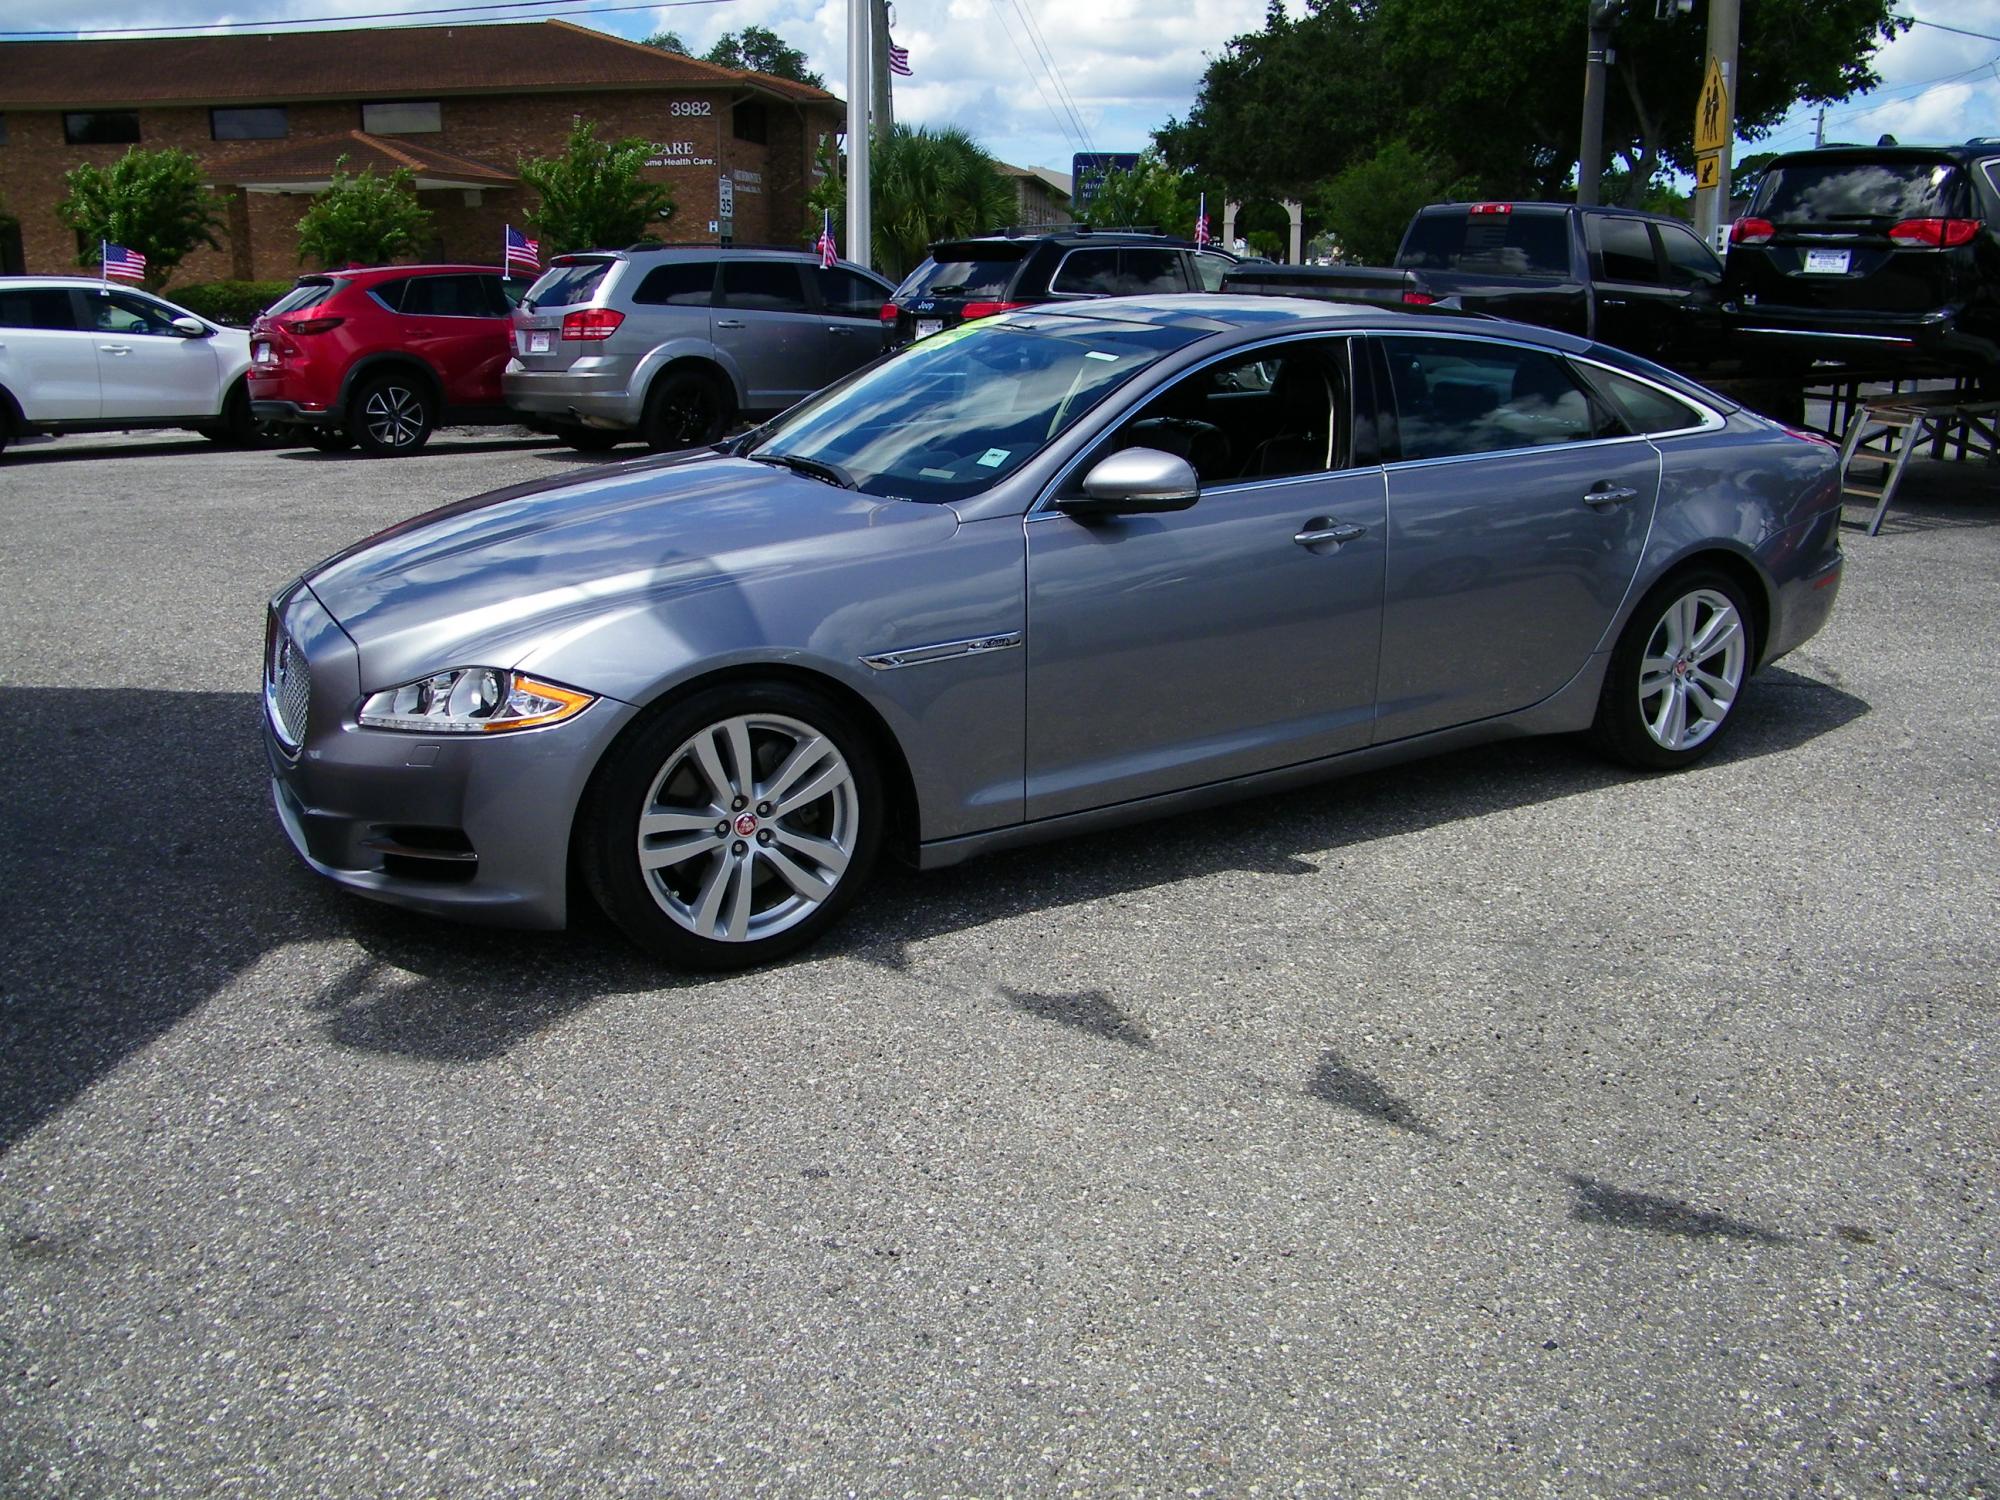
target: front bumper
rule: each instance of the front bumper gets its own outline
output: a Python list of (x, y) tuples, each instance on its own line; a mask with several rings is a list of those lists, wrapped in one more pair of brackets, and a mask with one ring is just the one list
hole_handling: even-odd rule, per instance
[(515, 358), (502, 373), (502, 390), (507, 405), (517, 411), (594, 426), (628, 430), (639, 426), (643, 413), (643, 393), (635, 393), (632, 372), (624, 369), (549, 371), (526, 371)]
[(307, 588), (300, 584), (277, 605), (281, 626), (311, 669), (305, 728), (295, 748), (280, 731), (281, 715), (268, 691), (262, 728), (276, 814), (294, 848), (313, 870), (348, 889), (376, 900), (461, 920), (530, 928), (560, 928), (566, 924), (570, 829), (590, 775), (604, 751), (637, 711), (615, 700), (602, 699), (576, 718), (546, 729), (510, 734), (436, 737), (364, 728), (355, 720), (363, 694), (357, 648)]

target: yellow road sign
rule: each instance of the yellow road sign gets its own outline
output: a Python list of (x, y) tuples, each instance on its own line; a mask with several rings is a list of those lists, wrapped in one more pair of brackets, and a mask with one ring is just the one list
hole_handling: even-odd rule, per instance
[(1728, 144), (1729, 103), (1728, 93), (1718, 60), (1711, 55), (1697, 107), (1694, 141), (1696, 153), (1721, 151)]
[(1714, 150), (1698, 154), (1696, 161), (1696, 190), (1712, 190), (1719, 186), (1720, 172), (1720, 154)]

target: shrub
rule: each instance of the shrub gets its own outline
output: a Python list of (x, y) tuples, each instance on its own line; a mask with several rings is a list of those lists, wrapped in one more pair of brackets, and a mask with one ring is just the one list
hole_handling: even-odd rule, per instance
[(287, 281), (224, 280), (171, 289), (167, 294), (171, 300), (200, 316), (222, 324), (245, 326), (294, 284)]

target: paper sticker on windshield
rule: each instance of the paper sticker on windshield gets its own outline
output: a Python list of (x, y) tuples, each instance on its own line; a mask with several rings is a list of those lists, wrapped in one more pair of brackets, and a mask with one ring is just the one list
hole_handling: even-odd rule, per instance
[(1087, 351), (1085, 357), (1089, 359), (1110, 362), (1116, 362), (1120, 356), (1111, 353), (1096, 351)]
[(942, 469), (925, 467), (920, 469), (920, 477), (931, 479), (941, 479), (948, 480), (955, 477), (954, 471), (947, 469)]
[(1006, 462), (1009, 456), (1009, 450), (993, 448), (986, 451), (977, 461), (979, 465), (989, 467), (996, 467)]

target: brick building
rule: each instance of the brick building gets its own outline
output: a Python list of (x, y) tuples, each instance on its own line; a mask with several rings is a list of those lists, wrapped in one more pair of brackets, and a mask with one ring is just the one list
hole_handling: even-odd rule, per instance
[(805, 243), (805, 202), (820, 142), (841, 128), (845, 107), (824, 90), (770, 76), (728, 69), (555, 20), (534, 23), (0, 44), (0, 207), (18, 222), (18, 232), (0, 225), (0, 270), (50, 274), (76, 271), (77, 238), (56, 216), (64, 172), (82, 161), (108, 166), (130, 148), (183, 147), (198, 156), (212, 185), (230, 198), (220, 251), (198, 250), (173, 278), (180, 285), (223, 278), (286, 280), (300, 270), (295, 229), (310, 194), (326, 185), (342, 155), (350, 170), (411, 168), (434, 231), (424, 259), (499, 263), (503, 223), (526, 227), (531, 195), (517, 177), (521, 158), (559, 153), (576, 116), (595, 121), (606, 138), (638, 136), (656, 144), (647, 174), (671, 184), (677, 212), (657, 233), (674, 240), (715, 241), (722, 177), (732, 181), (736, 242)]

